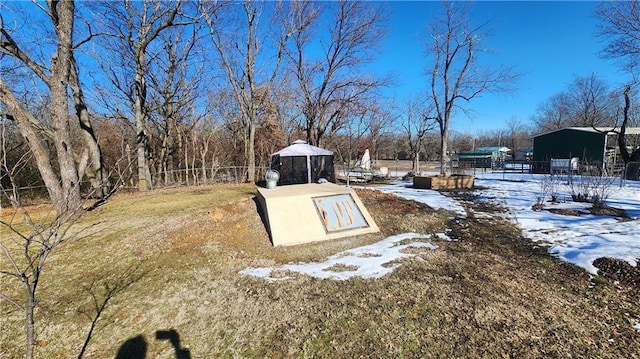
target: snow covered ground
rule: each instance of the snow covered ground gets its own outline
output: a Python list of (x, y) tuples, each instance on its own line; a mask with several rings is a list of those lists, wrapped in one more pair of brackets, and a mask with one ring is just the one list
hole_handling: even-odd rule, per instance
[[(524, 235), (532, 240), (548, 247), (550, 252), (561, 259), (579, 266), (596, 275), (597, 269), (592, 262), (601, 256), (622, 259), (635, 266), (640, 255), (640, 183), (627, 180), (622, 187), (617, 179), (611, 186), (611, 192), (606, 203), (610, 206), (625, 210), (632, 220), (622, 221), (615, 217), (590, 215), (586, 212), (587, 204), (572, 202), (567, 188), (559, 187), (559, 204), (545, 203), (545, 208), (570, 209), (585, 212), (578, 216), (557, 214), (544, 210), (532, 210), (542, 191), (542, 184), (548, 176), (527, 174), (476, 173), (477, 192), (481, 199), (501, 204), (508, 209), (507, 217), (517, 223), (522, 229)], [(355, 276), (370, 278), (380, 277), (393, 270), (396, 266), (387, 264), (401, 257), (416, 256), (418, 251), (406, 251), (410, 248), (436, 248), (425, 241), (424, 234), (406, 233), (391, 237), (375, 244), (336, 254), (321, 263), (306, 263), (290, 264), (275, 268), (251, 268), (244, 270), (244, 274), (262, 277), (268, 280), (279, 280), (289, 278), (285, 273), (296, 272), (316, 277), (343, 280)], [(462, 205), (455, 199), (435, 191), (413, 189), (410, 182), (399, 181), (394, 184), (377, 187), (377, 190), (395, 194), (401, 197), (425, 203), (434, 208), (450, 209), (457, 217), (465, 217), (467, 213)], [(437, 235), (442, 239), (450, 240), (445, 233)]]
[[(622, 221), (618, 218), (584, 213), (578, 216), (556, 214), (546, 210), (534, 211), (532, 208), (541, 192), (541, 184), (548, 176), (541, 175), (492, 173), (494, 174), (478, 174), (476, 185), (489, 188), (478, 191), (482, 198), (500, 203), (509, 208), (509, 217), (517, 222), (522, 229), (524, 235), (534, 241), (549, 245), (549, 252), (568, 262), (577, 265), (596, 275), (597, 271), (592, 262), (599, 257), (609, 257), (624, 260), (635, 266), (640, 258), (640, 182), (626, 181), (621, 187), (618, 179), (610, 185), (610, 194), (606, 204), (613, 207), (625, 210), (631, 220)], [(569, 209), (585, 212), (590, 204), (573, 202), (565, 185), (560, 180), (559, 196), (560, 204), (544, 203), (545, 208)]]
[[(476, 186), (482, 188), (477, 191), (481, 199), (490, 201), (500, 204), (509, 209), (508, 218), (517, 222), (526, 237), (541, 244), (550, 246), (548, 251), (561, 259), (579, 266), (596, 275), (597, 269), (592, 264), (595, 259), (602, 257), (622, 259), (635, 266), (640, 258), (640, 182), (627, 181), (620, 187), (620, 180), (614, 180), (610, 185), (610, 193), (606, 204), (615, 208), (624, 209), (631, 219), (626, 222), (611, 216), (590, 215), (586, 210), (591, 204), (573, 202), (565, 179), (561, 178), (557, 181), (558, 185), (559, 203), (554, 204), (544, 201), (545, 209), (562, 209), (583, 212), (580, 216), (556, 214), (543, 209), (538, 211), (531, 209), (543, 192), (542, 185), (549, 175), (542, 175), (511, 173), (480, 173), (476, 174)], [(453, 198), (446, 197), (435, 191), (412, 189), (410, 183), (399, 182), (394, 185), (380, 187), (380, 190), (425, 203), (435, 208), (446, 208), (463, 216), (464, 210)]]

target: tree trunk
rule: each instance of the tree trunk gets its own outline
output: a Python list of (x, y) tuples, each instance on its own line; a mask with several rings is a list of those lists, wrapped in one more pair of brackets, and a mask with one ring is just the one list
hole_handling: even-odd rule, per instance
[(169, 183), (175, 183), (174, 172), (176, 168), (174, 155), (176, 154), (176, 122), (175, 117), (172, 110), (172, 114), (167, 117), (167, 130), (166, 153), (166, 175)]
[(195, 128), (194, 128), (192, 132), (192, 137), (191, 135), (192, 143), (192, 147), (193, 151), (191, 163), (192, 175), (194, 185), (198, 185), (199, 184), (198, 177), (198, 170), (196, 161), (198, 156), (197, 145), (197, 132)]
[(158, 168), (162, 167), (164, 170), (164, 180), (166, 185), (175, 183), (174, 173), (175, 169), (176, 140), (177, 124), (175, 109), (171, 99), (172, 79), (170, 79), (166, 85), (164, 91), (165, 91), (164, 100), (165, 104), (164, 109), (165, 124), (164, 133), (164, 137), (160, 156), (159, 157), (161, 163)]
[[(177, 146), (176, 147), (176, 157), (178, 161), (178, 165), (175, 167), (178, 169), (182, 168), (181, 161), (183, 161), (181, 154), (187, 151), (187, 147), (184, 143), (184, 133), (181, 131), (176, 131)], [(182, 171), (178, 170), (176, 174), (173, 176), (174, 180), (174, 184), (176, 182), (182, 183)], [(185, 160), (185, 167), (187, 164)], [(185, 157), (186, 159), (186, 154)]]
[(250, 121), (248, 128), (248, 170), (248, 174), (247, 179), (249, 183), (254, 184), (255, 182), (256, 163), (255, 154), (255, 126), (253, 122), (254, 121)]
[(187, 140), (183, 138), (184, 158), (185, 169), (184, 174), (184, 179), (186, 183), (186, 185), (189, 185), (189, 161), (188, 148), (188, 144)]
[(74, 3), (70, 1), (64, 1), (50, 6), (56, 6), (57, 19), (56, 30), (58, 38), (58, 48), (52, 60), (52, 70), (50, 80), (48, 84), (51, 94), (51, 120), (54, 131), (54, 138), (62, 188), (61, 199), (55, 205), (60, 215), (71, 209), (75, 209), (81, 206), (82, 200), (80, 193), (80, 185), (72, 145), (67, 92), (72, 61), (72, 37), (74, 18)]
[(208, 178), (206, 166), (206, 156), (208, 151), (209, 143), (209, 137), (206, 138), (208, 139), (203, 139), (202, 147), (200, 153), (200, 157), (202, 168), (202, 183), (206, 185), (208, 181)]
[(448, 128), (445, 127), (441, 132), (440, 141), (441, 139), (440, 148), (440, 174), (442, 175), (446, 175), (447, 171), (446, 166), (448, 162), (448, 154), (447, 156), (448, 150)]
[(307, 143), (314, 146), (317, 146), (314, 135), (313, 130), (312, 122), (307, 119), (307, 126), (306, 131)]
[(168, 180), (168, 176), (166, 160), (167, 156), (166, 152), (167, 150), (167, 138), (165, 133), (163, 140), (161, 149), (158, 157), (159, 157), (160, 161), (158, 161), (156, 171), (158, 174), (158, 181), (164, 179), (164, 184), (165, 186), (169, 184)]
[(142, 67), (143, 59), (138, 59), (137, 69), (135, 79), (135, 83), (136, 97), (134, 105), (135, 109), (136, 131), (137, 149), (138, 186), (139, 191), (148, 191), (151, 185), (150, 172), (146, 154), (147, 147), (146, 118), (146, 83), (144, 77), (144, 70)]
[(80, 126), (82, 138), (86, 146), (88, 164), (79, 164), (78, 169), (78, 176), (81, 181), (84, 174), (90, 180), (93, 190), (98, 191), (97, 196), (102, 197), (109, 193), (109, 186), (106, 182), (108, 181), (107, 175), (100, 146), (96, 137), (90, 121), (85, 99), (82, 89), (80, 85), (77, 66), (73, 58), (73, 63), (70, 69), (70, 81), (69, 85), (72, 90), (74, 105)]
[(25, 359), (31, 359), (33, 358), (35, 342), (35, 322), (34, 318), (35, 306), (35, 294), (34, 290), (29, 283), (24, 283), (28, 288), (27, 302), (25, 309), (25, 315), (26, 323), (25, 321), (26, 346)]
[[(63, 201), (63, 194), (58, 175), (57, 175), (51, 162), (52, 155), (45, 140), (45, 135), (39, 126), (36, 118), (23, 107), (8, 88), (5, 82), (0, 79), (0, 100), (6, 107), (8, 112), (12, 114), (15, 123), (22, 136), (26, 139), (30, 149), (34, 155), (35, 161), (51, 200), (54, 205)], [(51, 132), (46, 134), (52, 136)]]
[(623, 111), (623, 120), (618, 135), (618, 145), (621, 156), (625, 166), (625, 177), (628, 179), (637, 179), (637, 171), (628, 172), (628, 164), (632, 162), (636, 162), (640, 161), (640, 148), (633, 149), (631, 153), (629, 153), (626, 143), (626, 129), (629, 118), (629, 111), (631, 107), (631, 101), (628, 93), (631, 91), (631, 86), (627, 86), (624, 91), (624, 101), (625, 103)]

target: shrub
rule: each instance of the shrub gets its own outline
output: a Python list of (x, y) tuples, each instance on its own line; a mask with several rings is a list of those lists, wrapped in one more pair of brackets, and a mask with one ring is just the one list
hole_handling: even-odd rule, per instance
[(612, 177), (605, 176), (603, 172), (596, 166), (585, 166), (585, 170), (581, 174), (575, 175), (569, 177), (568, 186), (569, 192), (574, 202), (584, 202), (591, 203), (596, 208), (600, 208), (604, 207), (606, 201), (611, 193), (615, 179)]

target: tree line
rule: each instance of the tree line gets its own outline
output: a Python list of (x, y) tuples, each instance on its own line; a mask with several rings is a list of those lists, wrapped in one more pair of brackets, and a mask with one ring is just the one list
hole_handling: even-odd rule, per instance
[[(417, 171), (420, 158), (446, 161), (451, 154), (466, 147), (502, 143), (515, 149), (530, 146), (530, 135), (565, 126), (614, 126), (621, 117), (623, 90), (610, 88), (596, 74), (577, 78), (566, 91), (549, 97), (532, 117), (533, 127), (518, 118), (506, 119), (506, 130), (475, 134), (451, 133), (450, 124), (454, 116), (472, 112), (472, 100), (484, 94), (514, 92), (520, 74), (511, 66), (487, 67), (478, 60), (486, 52), (483, 44), (489, 23), (474, 21), (469, 16), (470, 3), (444, 2), (425, 33), (425, 91), (408, 99), (383, 98), (382, 89), (395, 85), (391, 75), (380, 74), (371, 69), (389, 20), (383, 3), (343, 1), (330, 2), (188, 1), (122, 1), (75, 2), (71, 1), (11, 2), (0, 4), (0, 105), (3, 150), (2, 189), (40, 184), (44, 185), (52, 202), (60, 212), (77, 207), (87, 190), (100, 199), (109, 195), (116, 186), (127, 185), (145, 191), (156, 185), (169, 185), (177, 181), (177, 170), (235, 165), (246, 168), (242, 180), (256, 182), (256, 168), (267, 167), (270, 154), (300, 138), (313, 145), (331, 148), (337, 155), (337, 161), (347, 163), (369, 148), (374, 158), (414, 158)], [(610, 39), (607, 55), (611, 57), (636, 58), (613, 50), (628, 45), (614, 40), (626, 34), (615, 29), (617, 17), (606, 17), (626, 4), (604, 4), (599, 11), (604, 24), (600, 33)], [(634, 63), (624, 62), (623, 69), (635, 68)], [(627, 115), (635, 121), (633, 105)]]

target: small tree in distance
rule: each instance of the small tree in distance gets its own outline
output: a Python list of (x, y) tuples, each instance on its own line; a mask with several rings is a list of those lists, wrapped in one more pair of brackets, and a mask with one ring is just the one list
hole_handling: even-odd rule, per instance
[(401, 122), (401, 127), (403, 128), (413, 159), (413, 163), (412, 170), (417, 173), (420, 171), (419, 162), (420, 164), (420, 155), (423, 149), (427, 136), (435, 130), (436, 126), (432, 113), (434, 107), (430, 107), (417, 97), (407, 100)]

